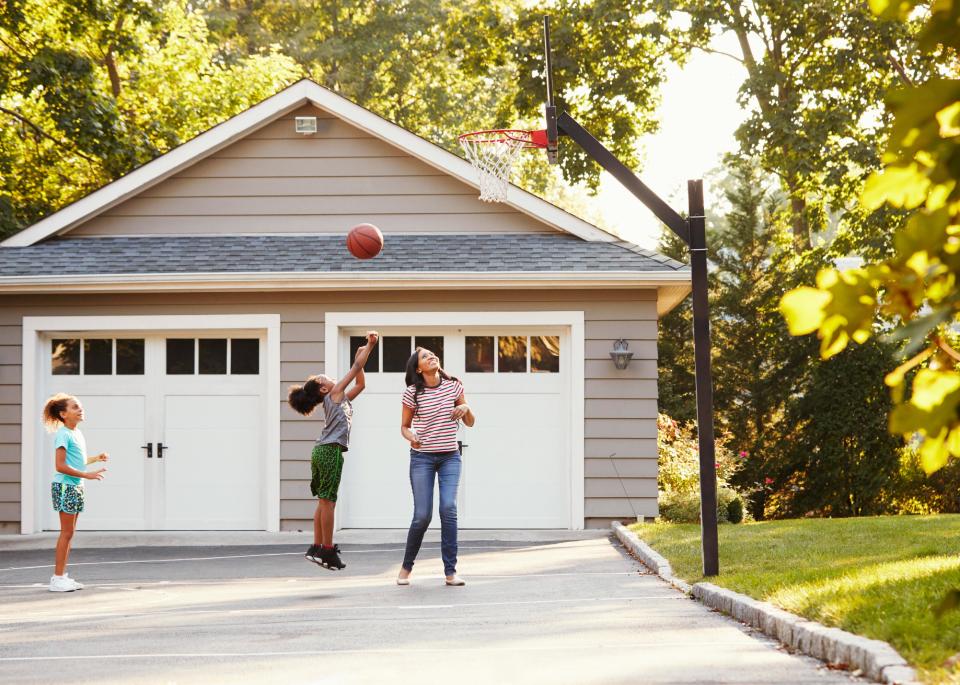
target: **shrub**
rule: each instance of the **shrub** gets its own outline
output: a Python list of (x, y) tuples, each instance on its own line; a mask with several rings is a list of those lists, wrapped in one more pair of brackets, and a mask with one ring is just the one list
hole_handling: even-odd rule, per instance
[[(699, 481), (699, 451), (692, 424), (682, 425), (661, 413), (658, 417), (658, 438), (659, 466), (658, 479), (660, 515), (663, 519), (676, 522), (698, 522), (700, 518)], [(717, 440), (716, 449), (718, 521), (738, 523), (745, 519), (745, 495), (731, 487), (727, 481), (741, 468), (742, 460), (727, 448), (722, 440)]]
[[(660, 493), (660, 517), (665, 520), (678, 523), (700, 523), (700, 500), (699, 491), (691, 492), (673, 492)], [(744, 500), (741, 494), (729, 486), (719, 486), (717, 493), (717, 519), (719, 523), (739, 523), (744, 520), (745, 510)]]

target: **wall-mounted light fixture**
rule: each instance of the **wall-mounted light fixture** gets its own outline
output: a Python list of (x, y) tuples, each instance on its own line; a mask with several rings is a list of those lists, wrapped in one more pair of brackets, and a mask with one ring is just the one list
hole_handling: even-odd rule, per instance
[(297, 134), (310, 135), (317, 133), (317, 118), (312, 116), (297, 116), (295, 119), (295, 128)]
[(633, 355), (633, 352), (628, 351), (628, 342), (624, 339), (618, 339), (613, 344), (613, 350), (609, 353), (611, 358), (614, 362), (616, 368), (622, 370), (627, 368)]

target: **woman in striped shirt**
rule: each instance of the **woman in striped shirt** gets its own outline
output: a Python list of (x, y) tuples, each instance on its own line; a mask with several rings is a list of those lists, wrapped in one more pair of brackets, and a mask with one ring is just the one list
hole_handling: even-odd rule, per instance
[(458, 586), (466, 584), (456, 574), (457, 550), (457, 520), (456, 499), (461, 469), (461, 459), (456, 438), (458, 424), (461, 420), (468, 426), (474, 426), (475, 418), (465, 399), (462, 384), (441, 369), (438, 357), (431, 351), (418, 347), (407, 363), (406, 372), (407, 387), (402, 398), (402, 415), (401, 434), (411, 443), (410, 462), (410, 478), (414, 499), (414, 514), (408, 535), (403, 563), (397, 579), (398, 585), (410, 585), (409, 578), (425, 532), (431, 521), (435, 477), (439, 482), (439, 510), (441, 521), (441, 552), (447, 585)]

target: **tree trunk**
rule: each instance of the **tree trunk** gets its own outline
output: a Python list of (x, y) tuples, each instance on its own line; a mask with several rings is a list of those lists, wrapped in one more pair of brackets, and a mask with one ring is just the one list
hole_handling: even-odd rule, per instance
[(791, 222), (793, 237), (793, 243), (797, 252), (801, 253), (811, 248), (811, 243), (809, 233), (809, 228), (805, 212), (806, 201), (801, 197), (794, 196), (791, 192)]

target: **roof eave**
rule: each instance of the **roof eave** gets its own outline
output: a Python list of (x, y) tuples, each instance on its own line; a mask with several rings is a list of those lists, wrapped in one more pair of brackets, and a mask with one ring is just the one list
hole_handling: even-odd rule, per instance
[[(675, 271), (543, 272), (379, 272), (341, 272), (319, 273), (285, 272), (176, 273), (72, 275), (68, 276), (70, 293), (189, 292), (300, 291), (335, 290), (549, 289), (655, 289), (658, 293), (658, 313), (665, 314), (690, 292), (690, 272), (686, 270)], [(0, 276), (0, 294), (28, 294), (63, 293), (65, 275)]]

